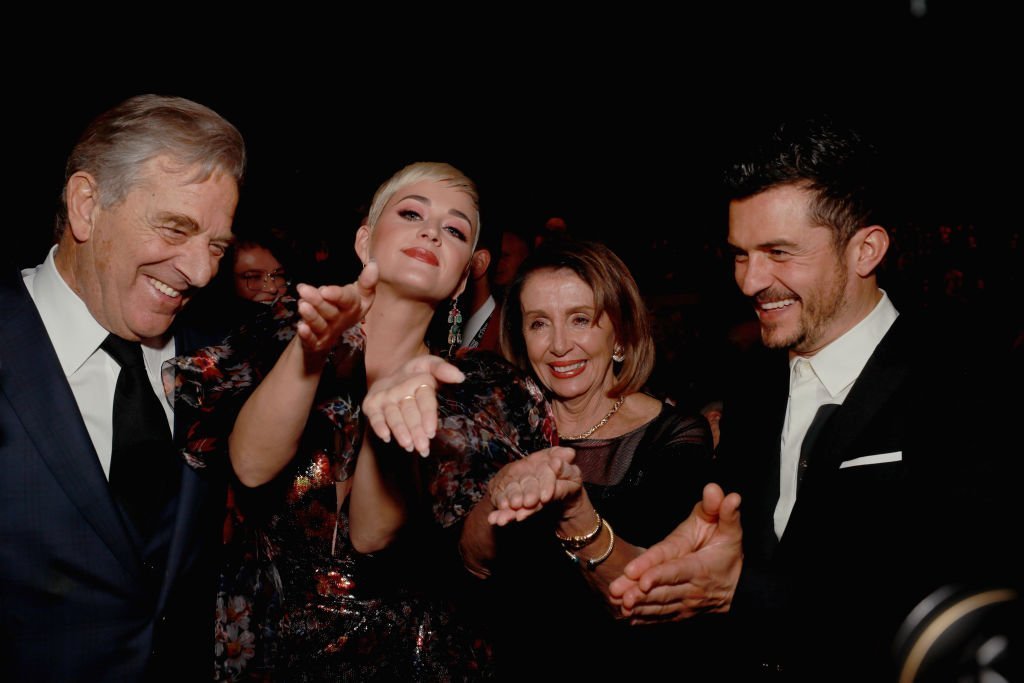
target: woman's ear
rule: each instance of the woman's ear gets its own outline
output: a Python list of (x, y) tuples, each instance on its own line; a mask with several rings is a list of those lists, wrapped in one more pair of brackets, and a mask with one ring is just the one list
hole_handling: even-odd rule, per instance
[(362, 225), (357, 231), (354, 244), (355, 251), (358, 257), (364, 266), (370, 261), (369, 247), (370, 231), (366, 225)]
[(68, 180), (65, 190), (69, 232), (77, 242), (87, 242), (94, 228), (95, 212), (99, 207), (98, 186), (94, 177), (86, 171), (79, 171), (72, 175)]

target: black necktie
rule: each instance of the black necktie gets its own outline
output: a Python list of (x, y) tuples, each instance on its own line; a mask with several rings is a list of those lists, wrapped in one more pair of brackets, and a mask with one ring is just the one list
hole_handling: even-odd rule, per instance
[(144, 538), (151, 536), (180, 482), (180, 471), (165, 413), (147, 375), (139, 342), (129, 342), (110, 333), (101, 346), (121, 367), (115, 389), (113, 408), (113, 433), (109, 483), (114, 496)]

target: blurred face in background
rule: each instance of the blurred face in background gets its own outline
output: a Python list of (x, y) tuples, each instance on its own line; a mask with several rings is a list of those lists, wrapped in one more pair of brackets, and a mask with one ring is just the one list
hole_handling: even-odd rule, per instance
[(236, 295), (241, 298), (260, 303), (270, 303), (286, 291), (287, 285), (287, 277), (283, 266), (269, 250), (259, 245), (242, 243), (238, 245), (234, 262), (234, 287)]
[(528, 255), (529, 249), (525, 239), (513, 233), (505, 232), (502, 236), (501, 255), (495, 268), (494, 279), (494, 284), (500, 286), (508, 286), (514, 278), (520, 265)]

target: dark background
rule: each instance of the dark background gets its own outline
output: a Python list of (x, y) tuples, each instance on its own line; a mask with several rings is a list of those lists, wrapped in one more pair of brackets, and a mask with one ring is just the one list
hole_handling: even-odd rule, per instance
[(18, 170), (9, 189), (28, 245), (18, 250), (19, 263), (35, 263), (46, 243), (66, 153), (91, 117), (127, 97), (144, 92), (183, 95), (211, 106), (240, 127), (249, 145), (251, 164), (244, 200), (252, 215), (307, 233), (351, 232), (375, 186), (406, 162), (429, 159), (451, 161), (477, 180), (483, 192), (484, 223), (524, 230), (553, 215), (564, 216), (571, 230), (625, 248), (652, 235), (719, 240), (724, 233), (722, 206), (715, 196), (718, 170), (734, 144), (765, 121), (792, 111), (825, 110), (858, 117), (890, 153), (908, 215), (934, 221), (983, 223), (996, 229), (1013, 217), (1010, 199), (1016, 192), (1021, 147), (1018, 42), (1000, 38), (1010, 21), (984, 2), (915, 1), (841, 3), (728, 5), (714, 11), (657, 14), (641, 9), (600, 14), (593, 8), (567, 16), (498, 14), (488, 21), (472, 16), (470, 27), (427, 27), (400, 12), (378, 24), (310, 16), (231, 36), (195, 16), (191, 34), (171, 43), (172, 28), (152, 25), (135, 37), (144, 47), (89, 37), (55, 50), (49, 71), (22, 68), (33, 57), (11, 55), (4, 119), (8, 133), (7, 167)]
[[(625, 259), (660, 320), (659, 352), (673, 354), (658, 365), (669, 384), (682, 382), (735, 324), (751, 316), (732, 285), (729, 259), (722, 254), (726, 208), (717, 194), (720, 169), (742, 139), (783, 114), (826, 110), (860, 122), (885, 151), (900, 208), (896, 245), (882, 278), (901, 309), (935, 307), (950, 269), (966, 274), (969, 292), (952, 292), (960, 306), (1007, 310), (1007, 334), (1020, 325), (1020, 304), (1019, 251), (1009, 248), (1022, 223), (1017, 212), (1021, 154), (1020, 57), (1009, 19), (984, 3), (934, 2), (828, 3), (828, 7), (729, 6), (705, 15), (682, 7), (662, 16), (639, 7), (629, 14), (599, 14), (593, 5), (569, 17), (508, 15), (428, 29), (401, 11), (378, 22), (342, 23), (317, 16), (235, 36), (231, 49), (218, 44), (221, 34), (195, 23), (190, 50), (166, 29), (143, 47), (115, 48), (101, 59), (62, 55), (51, 72), (16, 72), (7, 82), (7, 190), (13, 259), (22, 267), (40, 262), (50, 240), (66, 155), (91, 117), (133, 94), (152, 92), (185, 96), (209, 105), (237, 125), (247, 140), (251, 163), (236, 227), (283, 227), (312, 246), (324, 240), (331, 246), (332, 279), (350, 281), (358, 261), (349, 255), (354, 232), (375, 186), (404, 164), (418, 160), (449, 160), (481, 185), (483, 225), (524, 232), (539, 229), (551, 215), (564, 218), (572, 235), (603, 240)], [(942, 228), (958, 242), (940, 254)], [(961, 251), (969, 238), (979, 249)]]

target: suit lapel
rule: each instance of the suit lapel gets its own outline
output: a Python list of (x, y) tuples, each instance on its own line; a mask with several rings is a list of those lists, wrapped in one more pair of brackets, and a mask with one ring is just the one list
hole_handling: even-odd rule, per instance
[(839, 465), (849, 454), (848, 449), (869, 426), (897, 390), (902, 386), (910, 371), (907, 361), (908, 355), (906, 351), (907, 335), (901, 319), (897, 319), (875, 350), (855, 382), (842, 406), (820, 435), (819, 442), (812, 457), (811, 469), (823, 472), (837, 470)]
[(497, 352), (498, 348), (500, 333), (500, 306), (496, 306), (494, 310), (486, 322), (486, 327), (479, 343), (478, 348)]
[[(196, 525), (206, 484), (186, 463), (183, 457), (179, 459), (182, 468), (181, 489), (177, 498), (178, 508), (168, 554), (166, 577), (172, 580), (165, 581), (159, 597), (158, 608), (162, 608), (166, 601), (174, 578), (178, 576), (184, 561), (196, 540), (193, 531)], [(205, 345), (216, 343), (219, 339), (215, 341), (198, 337), (187, 330), (178, 330), (175, 335), (175, 355), (181, 355), (191, 352)], [(184, 431), (189, 427), (181, 417), (181, 411), (174, 411), (174, 435), (176, 447), (181, 447)]]
[(68, 497), (131, 575), (140, 572), (140, 558), (109, 491), (109, 487), (76, 403), (44, 326), (17, 270), (4, 268), (0, 272), (0, 333), (0, 389), (21, 421), (34, 444), (38, 453)]
[(806, 510), (813, 510), (819, 504), (815, 497), (828, 494), (828, 479), (837, 475), (842, 461), (864, 453), (851, 453), (850, 448), (871, 425), (893, 395), (902, 386), (910, 371), (906, 346), (909, 342), (905, 324), (898, 318), (874, 351), (842, 405), (828, 421), (814, 444), (806, 475), (788, 524), (783, 539), (797, 537), (809, 519), (804, 519)]

